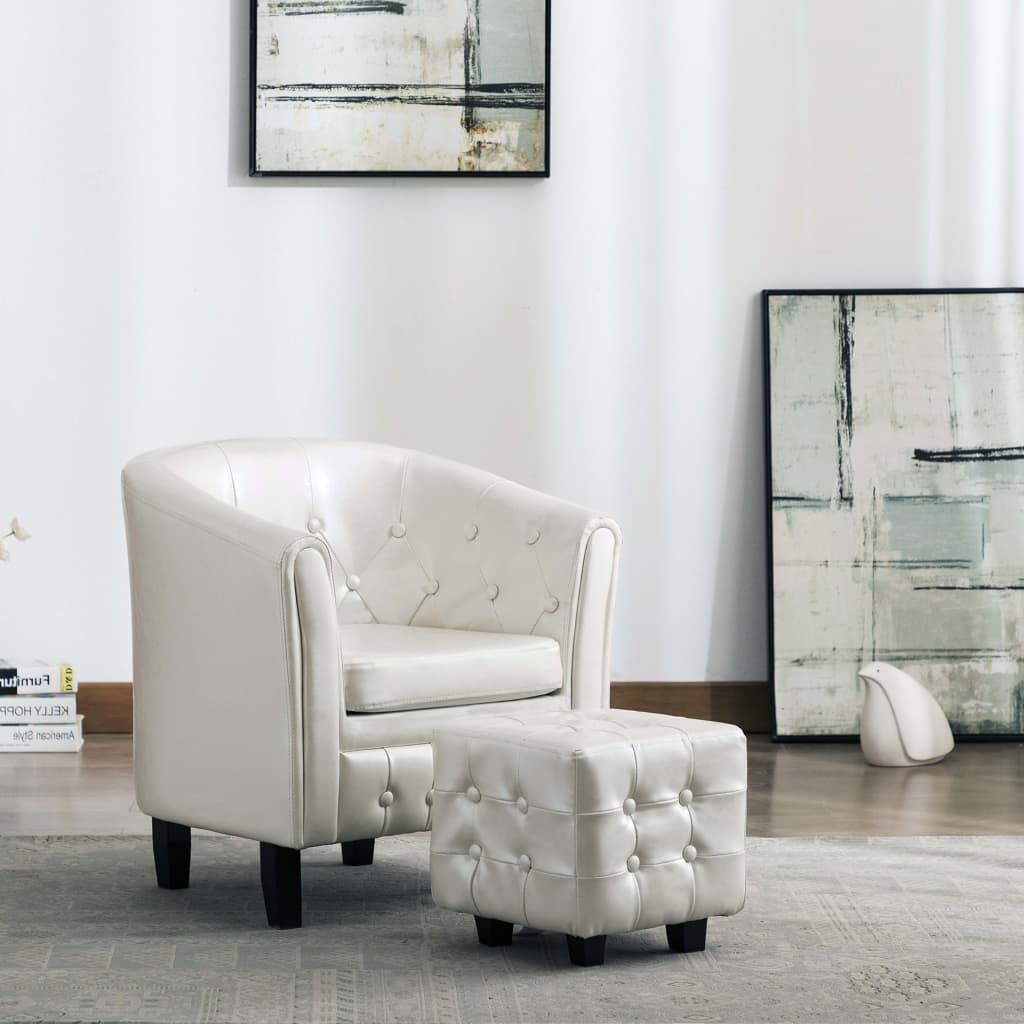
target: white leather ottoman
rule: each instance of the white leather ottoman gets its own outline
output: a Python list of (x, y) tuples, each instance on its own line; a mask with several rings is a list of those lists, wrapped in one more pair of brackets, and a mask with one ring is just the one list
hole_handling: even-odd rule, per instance
[(745, 892), (746, 740), (735, 726), (631, 711), (605, 710), (470, 716), (435, 732), (431, 874), (433, 898), (439, 906), (475, 915), (480, 943), (491, 946), (510, 944), (514, 924), (566, 933), (571, 962), (583, 966), (603, 963), (606, 934), (666, 925), (670, 948), (680, 953), (704, 949), (707, 917), (734, 914), (743, 907)]

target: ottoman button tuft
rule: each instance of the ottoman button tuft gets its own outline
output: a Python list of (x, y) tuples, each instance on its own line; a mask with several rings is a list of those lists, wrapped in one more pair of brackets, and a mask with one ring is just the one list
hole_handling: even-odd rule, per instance
[(687, 845), (683, 850), (683, 858), (686, 862), (691, 863), (697, 858), (697, 849), (692, 845)]
[(360, 577), (355, 574), (349, 574), (345, 580), (346, 587), (351, 591), (358, 591), (361, 583)]
[(494, 584), (491, 584), (487, 587), (486, 592), (487, 598), (493, 602), (496, 600), (499, 594), (499, 590), (498, 586)]
[(626, 863), (627, 870), (632, 873), (638, 871), (640, 865), (640, 861), (638, 856), (634, 854), (629, 857)]
[(307, 526), (308, 532), (312, 534), (318, 534), (323, 528), (323, 521), (318, 517), (314, 516), (309, 519)]
[(426, 793), (425, 800), (427, 806), (433, 806), (434, 802), (434, 790), (432, 789)]
[(479, 529), (477, 525), (471, 523), (466, 526), (465, 531), (465, 537), (467, 541), (471, 541), (475, 540), (479, 533)]
[(392, 805), (394, 801), (394, 794), (390, 791), (384, 791), (379, 798), (379, 802), (382, 807), (388, 807)]
[(679, 796), (679, 801), (681, 805), (688, 806), (692, 803), (693, 797), (693, 792), (689, 789), (683, 789)]
[(520, 796), (516, 801), (516, 805), (519, 811), (524, 814), (528, 812), (528, 803), (524, 797)]
[(519, 863), (520, 867), (524, 870), (530, 870), (532, 863), (531, 859), (528, 855), (524, 854), (519, 857)]
[(474, 803), (479, 803), (481, 800), (481, 794), (478, 788), (474, 786), (470, 786), (467, 791), (466, 795), (469, 800)]
[(404, 537), (407, 531), (406, 527), (403, 523), (397, 522), (390, 527), (390, 534), (393, 538), (398, 539)]
[(482, 849), (479, 845), (474, 843), (468, 848), (468, 853), (471, 858), (475, 860), (480, 860), (482, 853)]
[(632, 798), (627, 798), (623, 805), (623, 811), (626, 815), (630, 816), (634, 814), (636, 810), (636, 801)]

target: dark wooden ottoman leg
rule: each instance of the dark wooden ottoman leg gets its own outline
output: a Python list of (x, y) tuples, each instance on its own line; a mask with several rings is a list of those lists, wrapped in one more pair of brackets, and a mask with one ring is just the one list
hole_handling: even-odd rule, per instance
[(375, 840), (372, 838), (341, 843), (343, 865), (348, 866), (364, 866), (373, 864)]
[(475, 921), (479, 941), (483, 946), (494, 947), (509, 946), (512, 942), (514, 925), (511, 923), (479, 916), (475, 916)]
[(300, 851), (260, 842), (260, 865), (262, 888), (269, 926), (285, 929), (300, 928), (302, 923), (301, 882), (301, 868)]
[(152, 840), (158, 887), (166, 889), (183, 889), (189, 886), (191, 844), (191, 832), (190, 827), (152, 818)]
[(573, 965), (585, 967), (603, 965), (605, 957), (606, 935), (601, 935), (585, 938), (567, 935), (567, 943), (570, 961)]
[(678, 924), (666, 926), (666, 932), (669, 945), (672, 951), (679, 953), (687, 953), (703, 951), (706, 943), (707, 919), (701, 919)]

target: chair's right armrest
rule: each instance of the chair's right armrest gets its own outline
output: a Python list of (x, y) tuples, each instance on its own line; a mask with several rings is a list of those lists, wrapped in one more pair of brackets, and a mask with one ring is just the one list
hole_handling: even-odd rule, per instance
[(329, 551), (319, 538), (268, 522), (225, 503), (191, 485), (153, 457), (142, 457), (125, 467), (122, 481), (132, 600), (137, 798), (141, 809), (154, 817), (297, 848), (334, 841), (337, 831), (337, 752), (341, 672)]

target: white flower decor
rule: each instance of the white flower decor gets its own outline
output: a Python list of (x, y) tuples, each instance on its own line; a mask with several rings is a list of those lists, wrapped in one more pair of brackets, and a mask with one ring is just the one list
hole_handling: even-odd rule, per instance
[(0, 536), (0, 561), (7, 561), (10, 557), (10, 550), (5, 542), (12, 537), (19, 542), (27, 541), (31, 536), (22, 526), (17, 516), (11, 519), (9, 532)]

